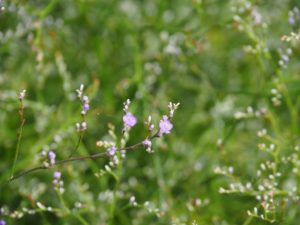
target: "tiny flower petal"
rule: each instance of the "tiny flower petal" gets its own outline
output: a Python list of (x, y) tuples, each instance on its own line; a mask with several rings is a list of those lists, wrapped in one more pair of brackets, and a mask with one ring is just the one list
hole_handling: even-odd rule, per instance
[(150, 140), (148, 139), (147, 139), (143, 141), (143, 145), (147, 146), (146, 147), (150, 146), (150, 148), (152, 144)]
[(108, 154), (112, 156), (115, 155), (116, 151), (117, 151), (117, 147), (113, 146), (111, 148), (107, 149)]
[(173, 124), (171, 123), (166, 115), (164, 115), (162, 120), (160, 120), (159, 125), (159, 130), (160, 128), (159, 133), (160, 135), (167, 134), (169, 134), (171, 131), (173, 127)]
[(89, 101), (89, 100), (88, 96), (83, 96), (83, 99), (82, 99), (84, 103), (88, 103)]
[(52, 151), (49, 151), (48, 153), (48, 157), (51, 165), (54, 165), (55, 163), (56, 154)]
[(52, 160), (56, 158), (56, 154), (52, 151), (49, 151), (48, 153), (48, 157), (51, 161)]
[(123, 120), (125, 128), (128, 129), (134, 126), (137, 122), (137, 120), (135, 116), (129, 112), (128, 112), (123, 116)]
[(90, 107), (88, 103), (84, 103), (83, 105), (83, 109), (86, 113), (90, 108)]
[[(25, 89), (23, 90), (19, 93), (19, 99), (22, 100), (24, 99), (26, 94), (26, 90)], [(1, 225), (1, 224), (0, 223), (0, 225)]]
[(61, 172), (56, 171), (53, 173), (53, 177), (56, 179), (60, 179), (61, 177)]

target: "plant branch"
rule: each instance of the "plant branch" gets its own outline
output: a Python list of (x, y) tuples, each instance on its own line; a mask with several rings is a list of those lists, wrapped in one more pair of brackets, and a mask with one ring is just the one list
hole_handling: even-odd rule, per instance
[[(42, 170), (46, 170), (51, 168), (54, 166), (56, 166), (66, 164), (71, 162), (89, 160), (94, 160), (100, 158), (110, 158), (111, 156), (106, 152), (101, 152), (99, 153), (98, 153), (86, 156), (73, 157), (58, 161), (56, 163), (50, 167), (42, 166), (35, 167), (24, 171), (16, 175), (11, 177), (8, 181), (8, 183), (13, 181), (19, 178), (29, 174), (36, 171)], [(117, 149), (117, 151), (124, 151), (122, 150), (128, 151), (132, 151), (136, 149), (138, 147), (143, 145), (143, 141), (133, 145), (122, 148)], [(158, 132), (157, 132), (149, 138), (151, 140), (155, 138), (159, 137)]]

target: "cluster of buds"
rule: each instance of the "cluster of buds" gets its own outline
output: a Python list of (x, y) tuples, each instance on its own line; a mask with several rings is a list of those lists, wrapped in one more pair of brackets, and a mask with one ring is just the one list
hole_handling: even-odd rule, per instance
[(115, 148), (111, 149), (110, 150), (108, 149), (107, 151), (110, 157), (110, 161), (106, 166), (105, 164), (105, 168), (106, 172), (110, 173), (112, 170), (112, 168), (116, 168), (117, 166), (120, 162), (120, 161), (117, 155), (115, 154), (117, 150), (117, 148)]
[(84, 115), (85, 115), (90, 108), (89, 104), (89, 100), (88, 96), (84, 95), (86, 96), (83, 96), (82, 101), (82, 110), (81, 114)]
[(248, 182), (244, 184), (240, 182), (232, 182), (234, 183), (230, 183), (229, 187), (227, 188), (220, 187), (218, 191), (221, 194), (240, 193), (250, 192), (254, 190), (253, 189), (252, 183)]
[(131, 196), (129, 200), (130, 205), (135, 207), (139, 205), (138, 204), (136, 200), (136, 197), (135, 196)]
[[(260, 210), (256, 207), (253, 208), (253, 210), (247, 210), (248, 217), (249, 216), (254, 217), (270, 223), (274, 223), (275, 221), (275, 219), (274, 214), (276, 209), (276, 205), (274, 202), (274, 200), (272, 196), (269, 201), (268, 199), (259, 204), (261, 205)], [(263, 196), (266, 197), (267, 197), (267, 195)]]
[(84, 86), (85, 85), (81, 84), (79, 89), (76, 90), (77, 94), (77, 97), (80, 99), (82, 99), (83, 96)]
[(51, 166), (55, 164), (55, 161), (56, 155), (53, 151), (49, 151), (48, 154), (48, 156), (49, 162)]
[(282, 49), (279, 49), (278, 51), (280, 55), (280, 60), (278, 62), (279, 66), (283, 68), (286, 68), (289, 61), (290, 61), (290, 57), (292, 54), (292, 50), (292, 49), (290, 48), (286, 49), (286, 50), (284, 53)]
[(163, 211), (159, 208), (154, 205), (154, 203), (147, 201), (142, 205), (139, 205), (148, 211), (148, 213), (154, 213), (157, 217), (161, 217), (165, 212)]
[(209, 202), (209, 199), (205, 198), (207, 199), (202, 200), (199, 198), (193, 198), (189, 200), (186, 205), (189, 211), (193, 212), (194, 211), (198, 208), (203, 207), (209, 204), (210, 200)]
[(21, 124), (24, 124), (25, 123), (24, 112), (24, 99), (26, 95), (26, 91), (25, 89), (23, 90), (19, 93), (19, 97), (20, 105), (19, 113)]
[(85, 85), (81, 84), (79, 89), (76, 90), (77, 94), (77, 96), (81, 102), (82, 106), (82, 113), (81, 111), (82, 116), (84, 116), (90, 108), (89, 104), (89, 100), (88, 96), (84, 95), (84, 86)]
[(242, 14), (246, 12), (249, 12), (253, 6), (251, 2), (249, 1), (233, 1), (231, 7), (231, 11), (233, 11), (235, 13)]
[(276, 148), (277, 147), (273, 144), (272, 143), (268, 146), (264, 143), (259, 143), (258, 145), (258, 149), (262, 151), (269, 152), (274, 152)]
[(113, 159), (109, 162), (109, 166), (113, 168), (117, 166), (119, 163), (119, 159), (117, 155), (115, 155), (111, 158)]
[(235, 112), (234, 117), (237, 120), (248, 119), (257, 117), (257, 118), (265, 115), (267, 112), (265, 108), (262, 108), (258, 109), (255, 111), (252, 106), (248, 106), (245, 111), (246, 112), (240, 111)]
[(162, 70), (160, 64), (157, 62), (152, 62), (154, 63), (148, 62), (144, 65), (144, 69), (152, 74), (156, 75), (160, 75), (162, 72)]
[(267, 130), (265, 129), (261, 129), (263, 130), (259, 130), (257, 133), (257, 136), (260, 137), (265, 137), (267, 134)]
[(22, 101), (23, 101), (26, 95), (26, 90), (25, 89), (23, 90), (19, 93), (19, 100)]
[(298, 42), (300, 40), (300, 36), (298, 32), (297, 33), (293, 32), (292, 31), (289, 35), (285, 35), (281, 37), (281, 40), (287, 42), (294, 42), (292, 41)]
[(53, 174), (53, 176), (54, 180), (53, 178), (54, 189), (60, 193), (63, 194), (65, 190), (64, 187), (64, 183), (61, 179), (61, 172), (57, 171), (56, 170)]
[(257, 7), (253, 7), (251, 10), (251, 18), (254, 25), (258, 25), (262, 24), (263, 19), (261, 14), (258, 10)]
[(79, 89), (76, 90), (78, 99), (81, 101), (82, 109), (81, 113), (82, 119), (82, 121), (77, 123), (76, 124), (76, 128), (77, 132), (81, 132), (86, 130), (87, 128), (87, 124), (85, 120), (85, 116), (87, 112), (88, 112), (90, 108), (89, 101), (89, 97), (85, 95), (84, 94), (84, 86), (85, 85), (81, 84)]
[(180, 104), (181, 103), (175, 103), (169, 102), (168, 106), (169, 110), (169, 115), (171, 119), (174, 115), (174, 113), (178, 108)]
[(289, 11), (288, 16), (288, 21), (290, 25), (294, 26), (299, 18), (300, 17), (300, 13), (298, 7), (294, 7), (293, 9)]
[[(114, 167), (115, 166), (119, 164), (119, 159), (117, 155), (116, 154), (117, 150), (118, 152), (118, 148), (114, 145), (113, 145), (107, 149), (107, 154), (111, 157), (112, 161), (110, 162), (110, 166)], [(121, 158), (125, 158), (126, 156), (126, 150), (120, 150), (119, 148)]]
[(114, 156), (117, 150), (117, 147), (115, 146), (113, 146), (109, 148), (108, 147), (107, 152), (110, 156)]
[(243, 50), (247, 53), (256, 55), (254, 54), (256, 54), (260, 53), (262, 50), (262, 46), (258, 44), (254, 46), (250, 45), (245, 45), (243, 48)]
[(223, 175), (231, 177), (232, 176), (234, 172), (234, 168), (232, 166), (228, 167), (224, 167), (222, 168), (218, 166), (217, 165), (214, 169), (214, 173)]
[(274, 88), (272, 90), (271, 88), (271, 93), (272, 95), (271, 100), (274, 106), (277, 107), (281, 105), (282, 101), (282, 95), (278, 89)]
[(184, 39), (184, 35), (181, 33), (176, 33), (171, 35), (167, 32), (163, 31), (160, 36), (162, 41), (166, 43), (166, 45), (163, 50), (164, 53), (168, 55), (178, 56), (179, 55), (182, 53), (181, 44), (182, 44)]
[(84, 120), (83, 122), (79, 123), (80, 122), (76, 123), (76, 128), (77, 132), (81, 132), (87, 129), (87, 124)]
[(147, 121), (145, 121), (145, 123), (147, 127), (150, 132), (154, 130), (155, 127), (153, 123), (152, 122), (152, 117), (150, 116), (149, 115)]
[(146, 151), (149, 153), (153, 153), (154, 152), (152, 148), (152, 143), (148, 138), (143, 141), (143, 145), (146, 147)]
[(100, 140), (96, 142), (96, 146), (98, 147), (102, 147), (106, 148), (114, 146), (114, 142), (110, 141), (103, 140), (105, 141)]

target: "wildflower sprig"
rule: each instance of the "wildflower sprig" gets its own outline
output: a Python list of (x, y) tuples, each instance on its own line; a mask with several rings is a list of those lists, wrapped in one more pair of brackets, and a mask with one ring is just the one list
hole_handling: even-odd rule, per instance
[(125, 114), (123, 117), (123, 121), (124, 125), (123, 132), (125, 132), (129, 130), (131, 128), (136, 125), (137, 121), (136, 117), (130, 112), (129, 111), (129, 107), (131, 102), (128, 98), (124, 104), (124, 106), (123, 110)]
[(84, 86), (85, 85), (81, 84), (79, 89), (76, 90), (78, 99), (79, 99), (82, 107), (81, 114), (81, 122), (77, 122), (75, 126), (76, 126), (76, 130), (79, 134), (79, 136), (77, 144), (74, 150), (71, 152), (70, 157), (76, 152), (80, 145), (82, 141), (84, 134), (84, 133), (87, 129), (86, 115), (89, 110), (90, 110), (89, 97), (86, 95), (84, 95)]
[[(85, 156), (72, 157), (72, 156), (64, 160), (56, 161), (56, 155), (53, 151), (49, 151), (48, 154), (49, 163), (52, 167), (78, 161), (93, 160), (100, 158), (112, 158), (117, 152), (121, 152), (124, 156), (128, 152), (138, 149), (138, 147), (144, 146), (148, 152), (151, 152), (152, 142), (153, 139), (158, 138), (165, 134), (169, 134), (173, 128), (173, 124), (171, 123), (170, 118), (174, 116), (174, 111), (179, 107), (179, 103), (175, 104), (171, 103), (169, 105), (169, 116), (164, 115), (159, 124), (159, 129), (155, 132), (141, 141), (133, 145), (129, 146), (117, 147), (114, 142), (104, 141), (97, 141), (96, 145), (100, 147), (104, 146), (108, 147), (106, 151)], [(124, 104), (124, 110), (125, 114), (123, 117), (124, 126), (123, 131), (127, 132), (138, 122), (134, 115), (129, 112), (129, 108), (130, 100), (127, 100)], [(26, 170), (16, 175), (11, 177), (8, 181), (10, 182), (16, 179), (37, 171), (41, 170), (45, 170), (49, 168), (49, 165), (40, 165), (42, 166), (35, 167), (31, 169)], [(84, 99), (83, 92), (83, 85), (77, 91), (79, 99)], [(83, 100), (83, 108), (87, 101)], [(78, 148), (78, 144), (73, 151), (73, 152)], [(151, 123), (151, 127), (155, 127)]]
[[(110, 155), (108, 151), (107, 152), (103, 152), (97, 153), (91, 155), (75, 157), (70, 157), (70, 158), (54, 162), (56, 163), (52, 165), (55, 166), (56, 166), (65, 164), (78, 161), (93, 160), (100, 158), (107, 158), (111, 157), (111, 153)], [(10, 178), (9, 181), (10, 182), (24, 176), (29, 174), (40, 170), (45, 170), (49, 168), (46, 166), (38, 166), (20, 173)], [(141, 141), (136, 144), (122, 148), (118, 148), (113, 151), (116, 152), (121, 151), (123, 150), (127, 152), (132, 151), (137, 149), (138, 147), (143, 146), (143, 141)], [(148, 139), (151, 140), (159, 137), (158, 133), (155, 134)]]
[(134, 208), (138, 208), (144, 210), (146, 210), (148, 213), (153, 214), (157, 217), (159, 218), (163, 216), (165, 213), (165, 211), (156, 206), (153, 202), (146, 201), (142, 203), (139, 203), (134, 195), (130, 196), (128, 204), (123, 208), (130, 208), (130, 207)]
[[(110, 206), (109, 220), (112, 223), (115, 213), (119, 196), (119, 190), (121, 178), (123, 162), (128, 152), (136, 150), (141, 147), (145, 148), (148, 153), (153, 152), (152, 145), (152, 140), (163, 136), (170, 133), (173, 128), (171, 120), (179, 104), (169, 103), (169, 115), (163, 115), (157, 126), (158, 127), (156, 131), (154, 130), (155, 126), (152, 122), (149, 115), (147, 122), (149, 132), (146, 138), (133, 145), (127, 146), (126, 144), (129, 139), (130, 130), (138, 123), (138, 119), (129, 109), (131, 102), (128, 98), (125, 102), (123, 109), (124, 113), (123, 118), (123, 125), (122, 134), (119, 140), (115, 132), (115, 125), (109, 124), (108, 128), (108, 133), (111, 139), (108, 141), (97, 141), (96, 145), (100, 147), (105, 147), (106, 151), (99, 152), (91, 155), (74, 157), (72, 155), (78, 148), (82, 139), (83, 134), (87, 128), (85, 116), (90, 107), (89, 106), (89, 98), (83, 94), (83, 84), (77, 91), (78, 98), (80, 99), (82, 107), (81, 117), (82, 119), (80, 123), (77, 123), (76, 127), (79, 134), (79, 142), (72, 151), (70, 157), (62, 160), (57, 160), (57, 153), (59, 149), (50, 147), (43, 150), (42, 155), (44, 158), (43, 164), (34, 168), (23, 171), (16, 175), (11, 176), (8, 182), (10, 182), (19, 178), (40, 170), (45, 170), (69, 163), (78, 161), (93, 160), (100, 158), (105, 158), (109, 160), (109, 163), (105, 165), (100, 175), (96, 173), (96, 178), (106, 173), (112, 175), (115, 180), (115, 185)], [(86, 220), (75, 210), (71, 210), (64, 198), (65, 189), (61, 171), (55, 170), (53, 174), (53, 185), (62, 206), (61, 212), (75, 216), (82, 224), (88, 224)], [(25, 94), (22, 92), (20, 99), (23, 99)], [(159, 211), (155, 209), (155, 214), (160, 215)], [(132, 204), (134, 204), (133, 198), (132, 200)], [(153, 212), (150, 208), (149, 212)]]
[[(283, 148), (282, 141), (277, 138), (273, 137), (268, 133), (267, 129), (264, 128), (257, 131), (257, 137), (259, 138), (259, 142), (257, 145), (258, 154), (263, 154), (267, 158), (257, 164), (255, 175), (250, 179), (245, 181), (244, 177), (235, 175), (233, 167), (224, 168), (216, 167), (214, 172), (225, 176), (229, 178), (230, 182), (227, 188), (221, 187), (219, 189), (219, 193), (224, 194), (238, 194), (252, 197), (258, 202), (253, 209), (249, 209), (247, 212), (251, 219), (256, 218), (271, 223), (278, 221), (278, 215), (281, 210), (281, 201), (291, 202), (295, 202), (299, 201), (300, 197), (296, 187), (289, 187), (282, 185), (282, 178), (285, 171), (284, 165), (289, 163), (290, 161), (294, 161), (298, 162), (295, 152), (297, 152), (299, 148), (298, 146), (295, 147), (292, 156), (285, 156), (280, 152)], [(294, 165), (292, 170), (295, 171)]]
[(60, 194), (64, 193), (65, 189), (64, 188), (64, 183), (61, 178), (62, 176), (61, 177), (61, 172), (57, 171), (56, 170), (53, 174), (53, 183), (55, 190), (59, 192)]
[(76, 90), (78, 99), (79, 99), (81, 104), (82, 108), (81, 114), (82, 118), (81, 122), (76, 123), (76, 128), (77, 132), (82, 133), (87, 129), (87, 124), (85, 118), (86, 113), (90, 110), (89, 100), (88, 96), (84, 95), (84, 86), (85, 85), (81, 84), (79, 89)]

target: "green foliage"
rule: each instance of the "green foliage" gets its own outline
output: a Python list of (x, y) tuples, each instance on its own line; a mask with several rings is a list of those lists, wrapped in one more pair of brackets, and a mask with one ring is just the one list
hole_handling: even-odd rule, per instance
[[(154, 0), (87, 0), (9, 1), (1, 0), (4, 8), (0, 13), (0, 164), (0, 218), (11, 224), (134, 224), (139, 225), (148, 224), (212, 224), (216, 225), (237, 224), (264, 224), (297, 225), (300, 218), (299, 208), (300, 162), (298, 147), (300, 143), (299, 134), (300, 81), (299, 72), (299, 37), (300, 15), (297, 11), (298, 2), (286, 0), (261, 1), (231, 0), (174, 0), (170, 1)], [(12, 170), (18, 138), (17, 133), (20, 128), (18, 93), (23, 89), (27, 90), (24, 105), (25, 120), (14, 175), (42, 164), (41, 155), (42, 151), (56, 150), (57, 160), (67, 159), (78, 142), (75, 124), (81, 120), (81, 106), (76, 99), (76, 90), (81, 83), (85, 84), (85, 91), (90, 99), (90, 112), (85, 116), (88, 126), (75, 156), (83, 156), (107, 151), (95, 145), (98, 140), (114, 140), (107, 130), (114, 131), (120, 144), (122, 133), (122, 103), (128, 98), (132, 100), (131, 110), (138, 119), (138, 125), (131, 129), (127, 145), (136, 144), (148, 134), (142, 123), (150, 114), (155, 124), (168, 112), (167, 107), (169, 101), (181, 103), (173, 120), (174, 128), (171, 134), (152, 142), (155, 154), (148, 154), (143, 147), (128, 153), (120, 165), (111, 171), (105, 169), (110, 160), (103, 158), (69, 163), (34, 172), (8, 183)], [(63, 194), (53, 188), (53, 173), (57, 170), (61, 171), (65, 190)]]

